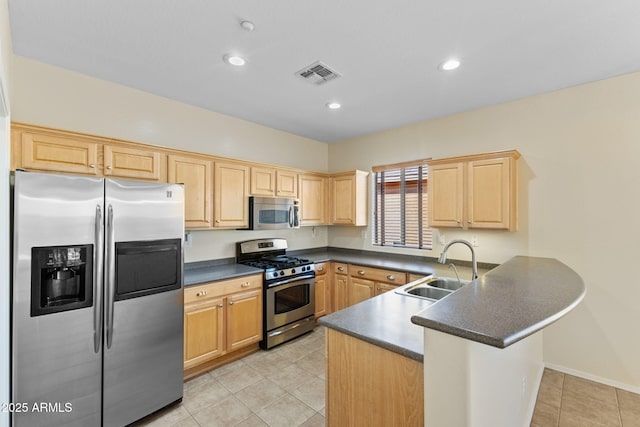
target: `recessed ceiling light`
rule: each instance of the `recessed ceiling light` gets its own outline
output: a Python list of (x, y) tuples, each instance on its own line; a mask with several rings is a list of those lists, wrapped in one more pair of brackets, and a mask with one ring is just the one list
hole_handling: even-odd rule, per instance
[(243, 57), (236, 55), (232, 55), (226, 54), (228, 55), (224, 55), (223, 59), (228, 63), (235, 66), (241, 66), (245, 65), (246, 61)]
[(460, 65), (461, 64), (459, 60), (457, 59), (450, 59), (441, 63), (438, 68), (442, 71), (449, 71), (457, 69)]
[(255, 28), (255, 26), (253, 22), (244, 20), (240, 24), (241, 28), (242, 28), (245, 30), (250, 32), (254, 30)]
[(327, 108), (328, 108), (332, 110), (336, 110), (341, 108), (341, 104), (337, 102), (331, 102), (326, 104)]

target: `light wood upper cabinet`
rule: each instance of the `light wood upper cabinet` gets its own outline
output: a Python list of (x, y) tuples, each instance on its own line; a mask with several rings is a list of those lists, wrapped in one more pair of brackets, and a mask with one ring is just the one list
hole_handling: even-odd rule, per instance
[(296, 172), (278, 169), (276, 171), (276, 195), (280, 197), (298, 198), (298, 175)]
[(213, 165), (211, 161), (202, 158), (186, 156), (168, 155), (168, 182), (173, 183), (180, 183), (184, 184), (185, 199), (185, 228), (190, 229), (212, 228), (212, 207)]
[(161, 181), (165, 181), (164, 170), (163, 165), (164, 155), (157, 151), (147, 150), (120, 146), (104, 145), (104, 167), (103, 172), (104, 176), (113, 177), (118, 177)]
[(14, 131), (14, 137), (13, 152), (21, 152), (19, 164), (13, 166), (27, 169), (85, 174), (90, 175), (99, 175), (98, 158), (99, 144), (92, 141), (27, 132)]
[(239, 163), (231, 163), (215, 162), (214, 167), (214, 227), (218, 228), (242, 228), (248, 226), (248, 204), (249, 182), (249, 167)]
[(356, 171), (332, 175), (331, 180), (331, 193), (332, 197), (331, 210), (331, 224), (342, 225), (363, 226), (367, 226), (368, 198), (368, 172), (356, 170)]
[(463, 219), (464, 187), (464, 164), (460, 162), (456, 162), (449, 164), (445, 164), (429, 165), (428, 175), (429, 173), (428, 183), (429, 211), (428, 215), (429, 221), (429, 225), (433, 227), (461, 227)]
[(274, 196), (276, 191), (276, 172), (274, 168), (255, 167), (251, 167), (251, 187), (250, 191), (251, 195), (262, 196)]
[(517, 226), (517, 160), (520, 156), (516, 150), (428, 161), (429, 171), (428, 191), (429, 197), (429, 226), (436, 227), (477, 228), (515, 230)]
[(327, 191), (328, 179), (326, 176), (318, 174), (300, 174), (298, 177), (298, 187), (300, 203), (300, 226), (325, 225), (328, 223), (327, 218)]

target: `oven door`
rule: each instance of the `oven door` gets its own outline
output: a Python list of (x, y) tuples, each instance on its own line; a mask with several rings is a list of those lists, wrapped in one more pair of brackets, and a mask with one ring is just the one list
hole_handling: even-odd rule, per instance
[(310, 278), (296, 279), (291, 282), (279, 285), (268, 287), (266, 291), (266, 304), (265, 311), (266, 329), (271, 330), (312, 315), (314, 314), (315, 304), (315, 277)]

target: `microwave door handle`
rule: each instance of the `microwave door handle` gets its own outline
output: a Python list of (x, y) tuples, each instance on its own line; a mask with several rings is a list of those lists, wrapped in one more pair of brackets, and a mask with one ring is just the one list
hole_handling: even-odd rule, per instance
[(293, 206), (290, 206), (289, 209), (289, 228), (293, 228), (294, 224), (294, 217)]
[(93, 291), (94, 299), (94, 350), (96, 354), (100, 352), (102, 340), (103, 316), (103, 305), (102, 301), (103, 289), (103, 283), (104, 279), (103, 274), (104, 242), (103, 218), (101, 206), (96, 204), (95, 225), (95, 230), (94, 228), (95, 238)]
[(112, 344), (113, 336), (114, 295), (115, 293), (115, 251), (113, 217), (113, 210), (112, 205), (109, 205), (107, 217), (106, 238), (106, 260), (105, 264), (106, 268), (105, 294), (106, 318), (106, 348), (110, 349)]

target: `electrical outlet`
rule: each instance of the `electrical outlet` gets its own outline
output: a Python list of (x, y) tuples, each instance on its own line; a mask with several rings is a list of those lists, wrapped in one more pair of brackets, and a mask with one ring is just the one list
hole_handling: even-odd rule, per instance
[(478, 247), (479, 245), (478, 241), (478, 237), (476, 236), (472, 236), (471, 239), (471, 245), (474, 247)]
[(439, 244), (444, 245), (445, 245), (446, 241), (445, 235), (443, 234), (439, 234), (438, 236), (438, 240)]
[(184, 246), (187, 247), (191, 247), (192, 245), (192, 236), (190, 231), (186, 231), (184, 237)]

